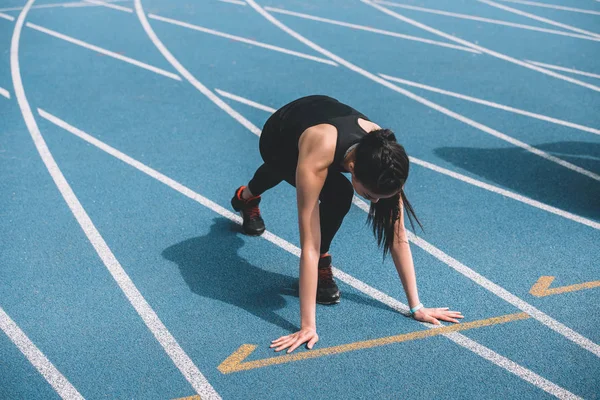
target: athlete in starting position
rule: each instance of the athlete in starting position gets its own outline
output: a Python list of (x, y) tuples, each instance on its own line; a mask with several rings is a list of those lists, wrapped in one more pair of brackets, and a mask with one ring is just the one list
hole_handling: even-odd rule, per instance
[[(368, 219), (378, 243), (386, 254), (390, 252), (402, 283), (414, 319), (435, 324), (441, 320), (457, 323), (462, 316), (460, 312), (451, 311), (447, 308), (424, 308), (419, 299), (412, 256), (404, 226), (403, 212), (405, 208), (411, 224), (414, 220), (421, 225), (404, 193), (403, 187), (409, 173), (409, 159), (403, 147), (397, 143), (393, 132), (382, 128), (354, 109), (330, 97), (314, 95), (295, 100), (275, 112), (265, 123), (260, 140), (260, 152), (264, 161), (248, 184), (237, 189), (232, 200), (233, 209), (242, 213), (244, 233), (257, 236), (264, 232), (265, 226), (258, 207), (262, 193), (284, 180), (296, 187), (301, 248), (300, 267), (300, 300), (301, 330), (273, 341), (271, 347), (278, 351), (288, 348), (288, 354), (305, 342), (310, 350), (318, 340), (316, 328), (316, 304), (334, 304), (339, 302), (340, 293), (333, 277), (329, 247), (351, 205), (354, 192), (371, 202)], [(351, 182), (341, 173), (351, 173)]]

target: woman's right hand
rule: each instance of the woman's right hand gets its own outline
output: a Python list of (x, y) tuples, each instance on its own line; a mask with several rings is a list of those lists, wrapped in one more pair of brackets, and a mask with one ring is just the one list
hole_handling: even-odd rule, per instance
[(308, 343), (307, 345), (308, 349), (312, 349), (315, 343), (317, 343), (319, 339), (315, 328), (302, 328), (301, 330), (295, 333), (289, 335), (283, 336), (277, 339), (272, 341), (270, 348), (275, 347), (275, 351), (278, 352), (287, 348), (289, 348), (287, 352), (288, 354), (294, 351), (298, 347), (304, 343)]

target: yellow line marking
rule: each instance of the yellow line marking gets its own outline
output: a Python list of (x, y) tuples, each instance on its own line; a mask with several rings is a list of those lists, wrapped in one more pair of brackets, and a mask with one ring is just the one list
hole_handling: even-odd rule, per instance
[(279, 364), (326, 356), (346, 352), (375, 347), (412, 340), (422, 339), (447, 333), (466, 330), (505, 323), (518, 320), (523, 320), (531, 317), (525, 313), (516, 313), (497, 317), (465, 323), (455, 324), (447, 326), (404, 334), (358, 342), (309, 351), (246, 362), (242, 362), (258, 347), (256, 345), (244, 344), (218, 366), (218, 370), (224, 374), (253, 369)]
[(172, 400), (201, 400), (201, 397), (199, 395), (196, 395), (192, 396), (180, 398), (174, 399)]
[(600, 281), (592, 281), (584, 283), (550, 289), (549, 288), (554, 281), (555, 277), (551, 276), (543, 276), (531, 287), (530, 294), (531, 294), (537, 297), (541, 297), (558, 294), (592, 288), (600, 287)]

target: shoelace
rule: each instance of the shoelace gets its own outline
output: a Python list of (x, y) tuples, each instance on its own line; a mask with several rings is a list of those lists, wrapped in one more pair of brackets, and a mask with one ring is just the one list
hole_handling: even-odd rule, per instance
[(254, 206), (249, 208), (246, 210), (246, 213), (250, 219), (256, 219), (260, 217), (260, 211), (258, 206)]
[(329, 268), (319, 268), (318, 271), (318, 279), (324, 281), (332, 281), (333, 279), (333, 273), (331, 267), (327, 267)]

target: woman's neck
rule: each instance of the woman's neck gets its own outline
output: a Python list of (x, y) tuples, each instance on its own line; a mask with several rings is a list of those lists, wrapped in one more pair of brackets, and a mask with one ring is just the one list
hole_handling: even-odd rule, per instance
[(352, 146), (347, 150), (342, 163), (343, 168), (347, 171), (350, 172), (349, 165), (351, 162), (354, 162), (356, 149), (357, 144), (356, 144)]

